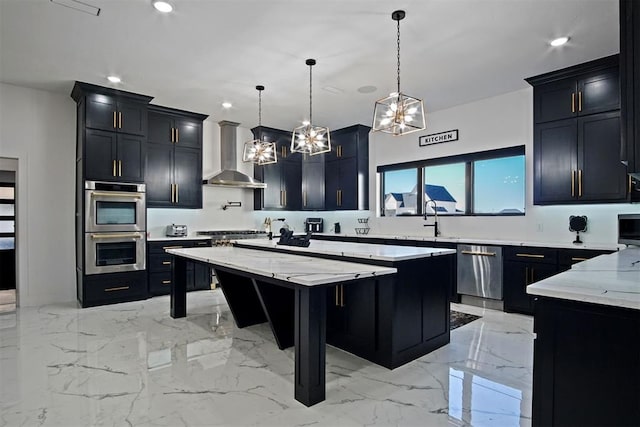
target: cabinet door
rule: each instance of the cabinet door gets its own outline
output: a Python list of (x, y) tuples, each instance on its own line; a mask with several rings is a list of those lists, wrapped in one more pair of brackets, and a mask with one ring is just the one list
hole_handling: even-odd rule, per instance
[(332, 341), (357, 354), (360, 353), (369, 354), (374, 350), (376, 329), (375, 288), (372, 283), (368, 282), (353, 283), (345, 285), (339, 285), (330, 289), (327, 300), (327, 327), (328, 341)]
[(325, 162), (325, 210), (334, 210), (338, 209), (340, 183), (339, 172), (339, 160), (334, 160)]
[(557, 274), (558, 270), (555, 264), (545, 264), (505, 261), (503, 272), (503, 284), (504, 306), (506, 312), (515, 312), (527, 314), (533, 314), (533, 297), (526, 293), (526, 287), (531, 284)]
[(146, 151), (146, 171), (145, 175), (146, 191), (146, 201), (147, 207), (171, 207), (173, 204), (172, 194), (173, 174), (173, 146), (160, 144), (147, 144)]
[(569, 118), (575, 116), (577, 111), (577, 103), (576, 82), (573, 78), (541, 85), (534, 88), (534, 115), (536, 123), (540, 123)]
[(92, 180), (99, 180), (114, 181), (118, 180), (117, 173), (116, 149), (117, 141), (117, 134), (113, 132), (109, 132), (87, 129), (86, 131), (84, 160), (85, 166), (85, 179)]
[(146, 104), (119, 101), (117, 104), (118, 110), (118, 132), (144, 136), (147, 132), (148, 123), (147, 108)]
[(174, 122), (175, 134), (175, 141), (178, 147), (201, 148), (202, 123), (197, 121), (186, 119), (176, 118)]
[(205, 265), (198, 263), (194, 264), (194, 290), (211, 290), (211, 268)]
[(282, 176), (282, 162), (278, 161), (278, 163), (266, 165), (262, 166), (263, 170), (263, 177), (262, 175), (263, 182), (268, 186), (263, 190), (263, 208), (270, 209), (282, 209), (284, 205), (283, 188), (281, 174)]
[(619, 74), (617, 70), (609, 70), (611, 71), (600, 72), (585, 78), (578, 81), (578, 111), (580, 115), (585, 115), (620, 109), (620, 87)]
[(620, 118), (619, 111), (607, 113), (603, 113), (578, 119), (578, 168), (579, 172), (578, 183), (578, 199), (584, 201), (624, 201), (627, 191), (627, 182), (626, 167), (619, 161), (620, 131)]
[(358, 178), (357, 159), (353, 157), (338, 160), (339, 181), (340, 191), (338, 205), (338, 209), (345, 210), (358, 210)]
[(201, 154), (199, 150), (188, 149), (179, 147), (175, 147), (174, 152), (174, 172), (176, 188), (175, 206), (185, 208), (202, 208), (202, 173)]
[(303, 161), (302, 166), (302, 210), (319, 210), (324, 208), (325, 191), (324, 186), (325, 177), (324, 174), (324, 162), (319, 162)]
[(534, 145), (534, 204), (539, 204), (563, 202), (572, 202), (577, 194), (576, 175), (577, 164), (576, 160), (577, 132), (575, 118), (543, 124), (535, 126)]
[(144, 161), (145, 157), (144, 152), (144, 137), (131, 135), (121, 134), (117, 138), (117, 154), (118, 178), (123, 181), (132, 182), (144, 182)]
[(149, 124), (148, 129), (148, 136), (147, 138), (149, 142), (160, 144), (172, 144), (173, 134), (174, 134), (173, 127), (173, 120), (170, 115), (150, 112), (148, 116), (148, 120)]
[(99, 94), (92, 94), (86, 96), (85, 100), (86, 104), (85, 109), (85, 126), (89, 128), (114, 131), (117, 129), (117, 104), (115, 98)]
[(301, 162), (284, 162), (282, 165), (282, 178), (284, 194), (284, 207), (288, 210), (300, 210), (302, 206), (302, 189), (301, 166)]

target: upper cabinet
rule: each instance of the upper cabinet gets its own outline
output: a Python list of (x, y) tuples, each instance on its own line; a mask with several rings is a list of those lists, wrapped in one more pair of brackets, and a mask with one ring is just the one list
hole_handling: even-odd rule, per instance
[(202, 122), (206, 119), (206, 115), (152, 105), (149, 105), (149, 125), (148, 138), (146, 146), (146, 166), (147, 206), (151, 208), (155, 207), (178, 208), (202, 208)]
[(621, 106), (622, 134), (621, 159), (627, 166), (628, 173), (635, 173), (635, 177), (629, 176), (632, 191), (630, 197), (632, 201), (640, 201), (640, 80), (637, 76), (640, 76), (640, 4), (635, 0), (620, 0), (620, 67), (621, 89)]
[(368, 135), (370, 128), (362, 125), (356, 125), (331, 132), (332, 152), (312, 156), (295, 153), (290, 153), (291, 132), (265, 127), (253, 128), (254, 138), (277, 143), (278, 163), (259, 166), (254, 166), (254, 177), (267, 185), (267, 189), (255, 190), (254, 197), (254, 209), (277, 210), (368, 210)]
[(147, 130), (148, 103), (153, 97), (121, 91), (76, 81), (71, 95), (77, 104), (77, 149), (83, 180), (135, 182), (145, 182), (145, 146)]
[(554, 72), (527, 79), (534, 87), (534, 204), (561, 204), (619, 202), (626, 200), (629, 189), (625, 168), (620, 162), (620, 111), (618, 54)]
[(368, 138), (370, 127), (362, 125), (354, 125), (331, 133), (332, 143), (332, 149), (325, 160), (325, 210), (365, 210), (369, 208), (368, 197), (368, 181), (369, 177), (368, 168)]

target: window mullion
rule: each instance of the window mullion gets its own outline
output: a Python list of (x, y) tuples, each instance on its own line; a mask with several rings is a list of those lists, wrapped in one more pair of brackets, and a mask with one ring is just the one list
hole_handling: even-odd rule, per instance
[(474, 206), (473, 189), (474, 185), (473, 174), (474, 168), (473, 162), (466, 162), (465, 173), (465, 201), (466, 209), (465, 214), (468, 215), (474, 213)]

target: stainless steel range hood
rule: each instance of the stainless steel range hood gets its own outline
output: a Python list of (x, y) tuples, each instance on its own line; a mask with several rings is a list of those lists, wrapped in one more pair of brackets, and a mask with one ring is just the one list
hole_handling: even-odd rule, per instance
[(238, 123), (227, 121), (219, 121), (220, 131), (221, 165), (222, 171), (204, 180), (203, 184), (207, 185), (255, 189), (265, 189), (267, 185), (237, 170), (237, 151), (236, 134)]

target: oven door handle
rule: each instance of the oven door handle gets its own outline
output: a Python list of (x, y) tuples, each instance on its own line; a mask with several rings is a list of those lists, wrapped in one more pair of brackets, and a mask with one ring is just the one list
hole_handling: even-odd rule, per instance
[(142, 234), (138, 233), (103, 233), (99, 234), (90, 234), (91, 239), (115, 239), (130, 238), (139, 239), (143, 237)]
[(99, 192), (93, 191), (95, 192), (91, 192), (91, 197), (126, 197), (130, 198), (139, 199), (143, 196), (139, 193), (114, 192)]

